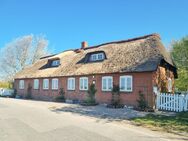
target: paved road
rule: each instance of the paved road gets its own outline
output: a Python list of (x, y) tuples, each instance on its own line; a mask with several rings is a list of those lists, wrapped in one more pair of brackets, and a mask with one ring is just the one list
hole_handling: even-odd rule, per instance
[(139, 141), (159, 141), (174, 140), (178, 140), (183, 139), (176, 136), (170, 135), (162, 134), (158, 132), (154, 132), (147, 129), (141, 127), (137, 127), (127, 124), (120, 124), (103, 119), (99, 119), (73, 113), (65, 112), (55, 112), (50, 109), (62, 107), (66, 105), (67, 107), (68, 104), (55, 103), (51, 102), (45, 102), (33, 101), (21, 100), (5, 98), (0, 98), (0, 141)]

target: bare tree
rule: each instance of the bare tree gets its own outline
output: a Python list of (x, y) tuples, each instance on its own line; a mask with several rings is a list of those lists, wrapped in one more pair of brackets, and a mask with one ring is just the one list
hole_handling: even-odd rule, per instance
[(44, 56), (49, 55), (49, 53), (47, 49), (48, 45), (48, 40), (45, 39), (44, 36), (40, 35), (35, 36), (33, 35), (28, 35), (20, 37), (16, 39), (15, 39), (6, 45), (5, 46), (5, 47), (1, 49), (0, 54), (2, 54), (0, 57), (0, 77), (6, 80), (7, 81), (12, 81), (15, 74), (20, 71), (24, 69), (25, 67), (34, 63), (39, 59)]

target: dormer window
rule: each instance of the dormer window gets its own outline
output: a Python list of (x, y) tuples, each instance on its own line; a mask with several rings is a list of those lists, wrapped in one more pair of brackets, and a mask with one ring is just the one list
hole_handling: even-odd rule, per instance
[(60, 62), (60, 58), (51, 58), (53, 59), (48, 59), (48, 61), (46, 65), (40, 68), (41, 69), (51, 68), (55, 67), (59, 67), (61, 65)]
[(60, 64), (60, 60), (54, 60), (51, 62), (51, 66), (54, 67), (61, 65)]
[(78, 64), (81, 63), (90, 63), (101, 62), (105, 60), (106, 58), (107, 60), (107, 57), (104, 51), (96, 51), (94, 52), (90, 52), (86, 54), (84, 58), (83, 58), (77, 62)]
[(104, 53), (94, 53), (96, 54), (91, 54), (90, 59), (92, 61), (97, 61), (104, 60)]

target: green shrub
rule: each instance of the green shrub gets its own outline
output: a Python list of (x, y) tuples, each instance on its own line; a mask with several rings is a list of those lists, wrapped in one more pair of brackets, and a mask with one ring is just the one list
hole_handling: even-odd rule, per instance
[(94, 106), (99, 104), (97, 103), (96, 102), (96, 101), (92, 99), (88, 99), (84, 100), (81, 104), (81, 105), (86, 106)]
[(65, 102), (65, 93), (63, 88), (60, 88), (59, 94), (55, 99), (55, 101), (61, 102)]
[(95, 84), (91, 84), (89, 87), (89, 88), (88, 92), (87, 90), (88, 96), (89, 101), (93, 102), (91, 101), (95, 102), (95, 95), (97, 91), (96, 87), (95, 89)]
[(25, 97), (27, 99), (32, 99), (32, 87), (30, 83), (29, 84), (27, 89), (27, 93)]
[(119, 105), (120, 103), (120, 89), (118, 85), (114, 85), (111, 93), (112, 93), (112, 97), (111, 104), (115, 106)]
[(86, 92), (88, 93), (87, 98), (80, 104), (86, 106), (90, 106), (97, 105), (95, 98), (95, 93), (96, 95), (97, 89), (95, 88), (95, 84), (91, 84), (89, 87), (89, 90)]
[(148, 107), (148, 105), (144, 95), (140, 90), (139, 92), (139, 99), (137, 100), (139, 109), (143, 111), (147, 109)]
[(17, 89), (14, 89), (14, 92), (11, 97), (14, 98), (16, 97), (17, 93)]
[(120, 103), (120, 90), (119, 85), (113, 85), (113, 88), (111, 92), (112, 94), (111, 104), (109, 105), (107, 105), (107, 107), (112, 108), (121, 108), (125, 106), (121, 104)]

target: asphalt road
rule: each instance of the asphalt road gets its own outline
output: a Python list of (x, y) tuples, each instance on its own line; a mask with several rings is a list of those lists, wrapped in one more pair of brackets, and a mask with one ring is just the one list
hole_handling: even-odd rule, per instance
[(104, 119), (100, 119), (74, 113), (64, 112), (55, 112), (51, 109), (64, 106), (69, 104), (63, 104), (59, 103), (49, 102), (31, 101), (14, 99), (4, 98), (0, 98), (0, 141), (159, 141), (176, 140), (180, 140), (184, 137), (174, 136), (174, 135), (151, 131), (147, 129), (140, 127), (136, 127), (132, 125), (124, 123), (122, 124)]

